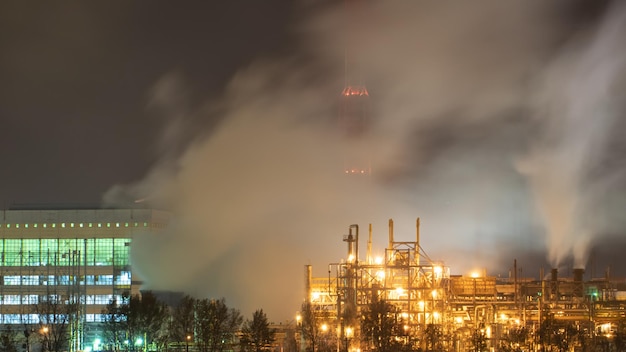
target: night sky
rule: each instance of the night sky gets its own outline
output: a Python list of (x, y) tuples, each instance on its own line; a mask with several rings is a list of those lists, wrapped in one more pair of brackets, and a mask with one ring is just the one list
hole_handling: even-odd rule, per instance
[(296, 18), (295, 3), (289, 0), (249, 1), (225, 1), (227, 2), (198, 1), (175, 5), (168, 1), (99, 1), (93, 2), (71, 1), (36, 2), (7, 1), (0, 4), (0, 119), (2, 123), (2, 179), (0, 191), (0, 203), (5, 209), (15, 203), (98, 203), (107, 189), (117, 183), (126, 183), (141, 179), (163, 151), (159, 145), (164, 124), (162, 116), (150, 108), (152, 88), (165, 75), (176, 72), (183, 77), (186, 103), (191, 110), (206, 100), (217, 96), (236, 71), (258, 58), (290, 50), (294, 43), (289, 30)]
[[(148, 206), (172, 211), (177, 217), (167, 234), (137, 238), (132, 258), (150, 288), (187, 291), (197, 296), (223, 297), (246, 313), (262, 307), (272, 316), (290, 317), (300, 304), (304, 264), (313, 264), (315, 275), (325, 275), (326, 263), (338, 261), (346, 252), (342, 238), (350, 224), (374, 225), (374, 245), (379, 253), (387, 241), (387, 220), (394, 217), (397, 241), (414, 239), (416, 217), (421, 217), (421, 245), (433, 260), (444, 261), (455, 275), (484, 267), (492, 275), (509, 276), (514, 258), (527, 275), (536, 277), (540, 268), (556, 267), (568, 274), (575, 267), (585, 267), (587, 278), (602, 276), (608, 267), (613, 275), (626, 275), (623, 253), (626, 248), (626, 147), (624, 140), (626, 75), (626, 7), (620, 1), (522, 0), (518, 1), (484, 0), (461, 3), (434, 1), (363, 1), (347, 22), (343, 1), (292, 0), (183, 2), (159, 1), (4, 1), (0, 3), (0, 203), (5, 209), (17, 204), (129, 203), (142, 198)], [(344, 54), (349, 46), (370, 92), (371, 118), (368, 133), (356, 139), (345, 139), (337, 124), (339, 96), (344, 84)], [(357, 181), (342, 174), (346, 155), (365, 157), (372, 161), (372, 177)]]

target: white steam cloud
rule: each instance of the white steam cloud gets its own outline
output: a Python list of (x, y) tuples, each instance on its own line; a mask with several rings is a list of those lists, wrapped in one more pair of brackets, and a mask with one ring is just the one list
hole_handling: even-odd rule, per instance
[[(605, 229), (589, 221), (588, 217), (594, 217), (604, 208), (590, 202), (598, 190), (593, 187), (599, 176), (593, 176), (594, 170), (602, 160), (610, 145), (611, 129), (616, 126), (615, 120), (624, 112), (620, 111), (623, 94), (618, 85), (626, 70), (626, 48), (623, 42), (623, 36), (626, 31), (626, 18), (625, 7), (621, 4), (608, 11), (605, 19), (593, 33), (588, 33), (586, 37), (569, 44), (546, 69), (544, 80), (535, 95), (535, 107), (543, 127), (533, 144), (528, 159), (522, 163), (522, 169), (529, 177), (538, 209), (543, 216), (547, 232), (547, 245), (551, 264), (556, 268), (573, 254), (575, 266), (584, 268), (593, 237)], [(612, 170), (607, 170), (609, 174), (599, 175), (603, 177), (610, 176)]]
[[(597, 219), (614, 219), (614, 212), (603, 204), (602, 186), (623, 178), (623, 167), (605, 168), (600, 179), (592, 174), (593, 161), (607, 155), (607, 132), (620, 112), (615, 86), (624, 73), (624, 45), (618, 42), (626, 12), (624, 7), (615, 7), (599, 26), (572, 36), (567, 19), (559, 17), (568, 2), (486, 0), (461, 3), (398, 1), (368, 2), (362, 13), (360, 59), (371, 95), (372, 119), (369, 133), (361, 141), (346, 140), (337, 126), (337, 105), (343, 82), (342, 61), (344, 44), (337, 34), (342, 28), (343, 5), (318, 15), (301, 28), (303, 56), (261, 61), (239, 72), (210, 112), (219, 111), (220, 123), (188, 146), (179, 159), (169, 156), (138, 184), (114, 187), (104, 198), (115, 201), (123, 194), (147, 199), (176, 213), (176, 222), (167, 233), (152, 238), (138, 238), (133, 247), (133, 259), (150, 288), (185, 291), (198, 296), (224, 297), (245, 314), (262, 307), (273, 320), (290, 319), (303, 297), (304, 264), (313, 264), (316, 275), (325, 275), (326, 263), (339, 261), (346, 253), (342, 237), (350, 224), (361, 224), (361, 244), (365, 244), (367, 223), (374, 223), (375, 251), (381, 255), (385, 244), (387, 218), (395, 218), (397, 240), (413, 240), (415, 217), (422, 217), (422, 245), (433, 259), (445, 261), (453, 271), (462, 273), (476, 267), (497, 268), (512, 260), (510, 253), (543, 250), (547, 241), (550, 260), (555, 266), (574, 255), (582, 264), (595, 235), (624, 230)], [(358, 180), (342, 174), (343, 155), (362, 150), (372, 162), (373, 176)], [(594, 221), (577, 221), (593, 206), (599, 214)], [(167, 85), (180, 82), (169, 75), (158, 92), (172, 91)], [(174, 113), (178, 136), (181, 114)], [(169, 102), (171, 97), (161, 94), (160, 101)]]

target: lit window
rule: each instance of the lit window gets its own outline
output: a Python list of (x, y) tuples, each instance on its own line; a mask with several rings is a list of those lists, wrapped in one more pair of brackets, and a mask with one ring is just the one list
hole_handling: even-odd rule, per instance
[(19, 228), (19, 224), (16, 224), (15, 227), (18, 228)]
[(38, 224), (36, 223), (32, 225), (35, 227), (33, 228), (37, 228), (38, 226)]
[(102, 224), (100, 223), (98, 223), (98, 227), (101, 228), (102, 226)]
[(125, 223), (125, 227), (129, 227), (129, 223)]
[(47, 228), (47, 224), (45, 222), (43, 225), (44, 228)]
[(107, 227), (111, 227), (111, 223), (107, 223)]
[(79, 226), (81, 228), (83, 228), (84, 224), (83, 226), (83, 223), (80, 223)]
[(53, 223), (52, 226), (54, 229), (56, 227), (56, 223)]
[(70, 223), (70, 227), (72, 227), (73, 228), (75, 224), (74, 223)]
[(28, 224), (25, 224), (25, 228), (28, 228)]
[(61, 226), (63, 228), (65, 228), (65, 223), (62, 223)]
[(147, 227), (148, 225), (148, 223), (146, 222), (144, 222), (144, 227)]
[(93, 224), (91, 223), (89, 223), (88, 226), (90, 228), (92, 228)]
[(134, 227), (138, 227), (138, 223), (136, 221), (134, 224)]
[(6, 224), (6, 227), (9, 228), (11, 227), (11, 224)]
[(116, 223), (116, 227), (120, 227), (120, 223)]

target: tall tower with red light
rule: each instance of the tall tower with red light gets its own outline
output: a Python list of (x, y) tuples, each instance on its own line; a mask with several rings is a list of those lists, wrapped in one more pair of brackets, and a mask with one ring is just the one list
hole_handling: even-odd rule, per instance
[(369, 93), (366, 87), (362, 69), (362, 58), (364, 38), (362, 29), (364, 17), (364, 5), (363, 0), (345, 0), (345, 22), (344, 39), (345, 43), (344, 84), (340, 99), (339, 122), (341, 131), (345, 139), (344, 158), (344, 174), (367, 176), (371, 175), (372, 169), (369, 155), (368, 136), (370, 129), (370, 108)]

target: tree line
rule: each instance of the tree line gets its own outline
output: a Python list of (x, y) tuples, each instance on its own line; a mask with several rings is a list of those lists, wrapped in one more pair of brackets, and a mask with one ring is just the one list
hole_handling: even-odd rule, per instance
[(199, 299), (185, 295), (176, 306), (171, 308), (157, 298), (153, 293), (148, 291), (142, 294), (122, 298), (122, 302), (112, 300), (103, 311), (104, 319), (104, 343), (108, 350), (117, 351), (137, 351), (154, 350), (159, 351), (171, 348), (187, 351), (191, 350), (202, 352), (220, 352), (238, 349), (245, 352), (260, 352), (270, 350), (275, 339), (276, 330), (272, 329), (265, 313), (260, 309), (254, 312), (252, 318), (245, 320), (239, 310), (227, 306), (224, 298), (220, 299)]
[[(224, 298), (220, 299), (199, 299), (186, 295), (181, 298), (177, 305), (169, 306), (162, 301), (152, 292), (148, 291), (135, 295), (123, 295), (120, 301), (112, 299), (102, 311), (101, 335), (96, 350), (130, 352), (174, 350), (189, 352), (220, 352), (237, 350), (244, 352), (261, 352), (270, 350), (275, 342), (276, 330), (272, 329), (266, 315), (262, 309), (256, 310), (250, 319), (244, 319), (239, 310), (227, 306)], [(0, 334), (0, 352), (56, 352), (67, 351), (72, 341), (72, 321), (76, 320), (77, 309), (71, 304), (54, 300), (41, 301), (35, 309), (40, 319), (39, 324), (19, 326), (3, 325)], [(92, 341), (85, 341), (85, 345), (90, 345)]]

